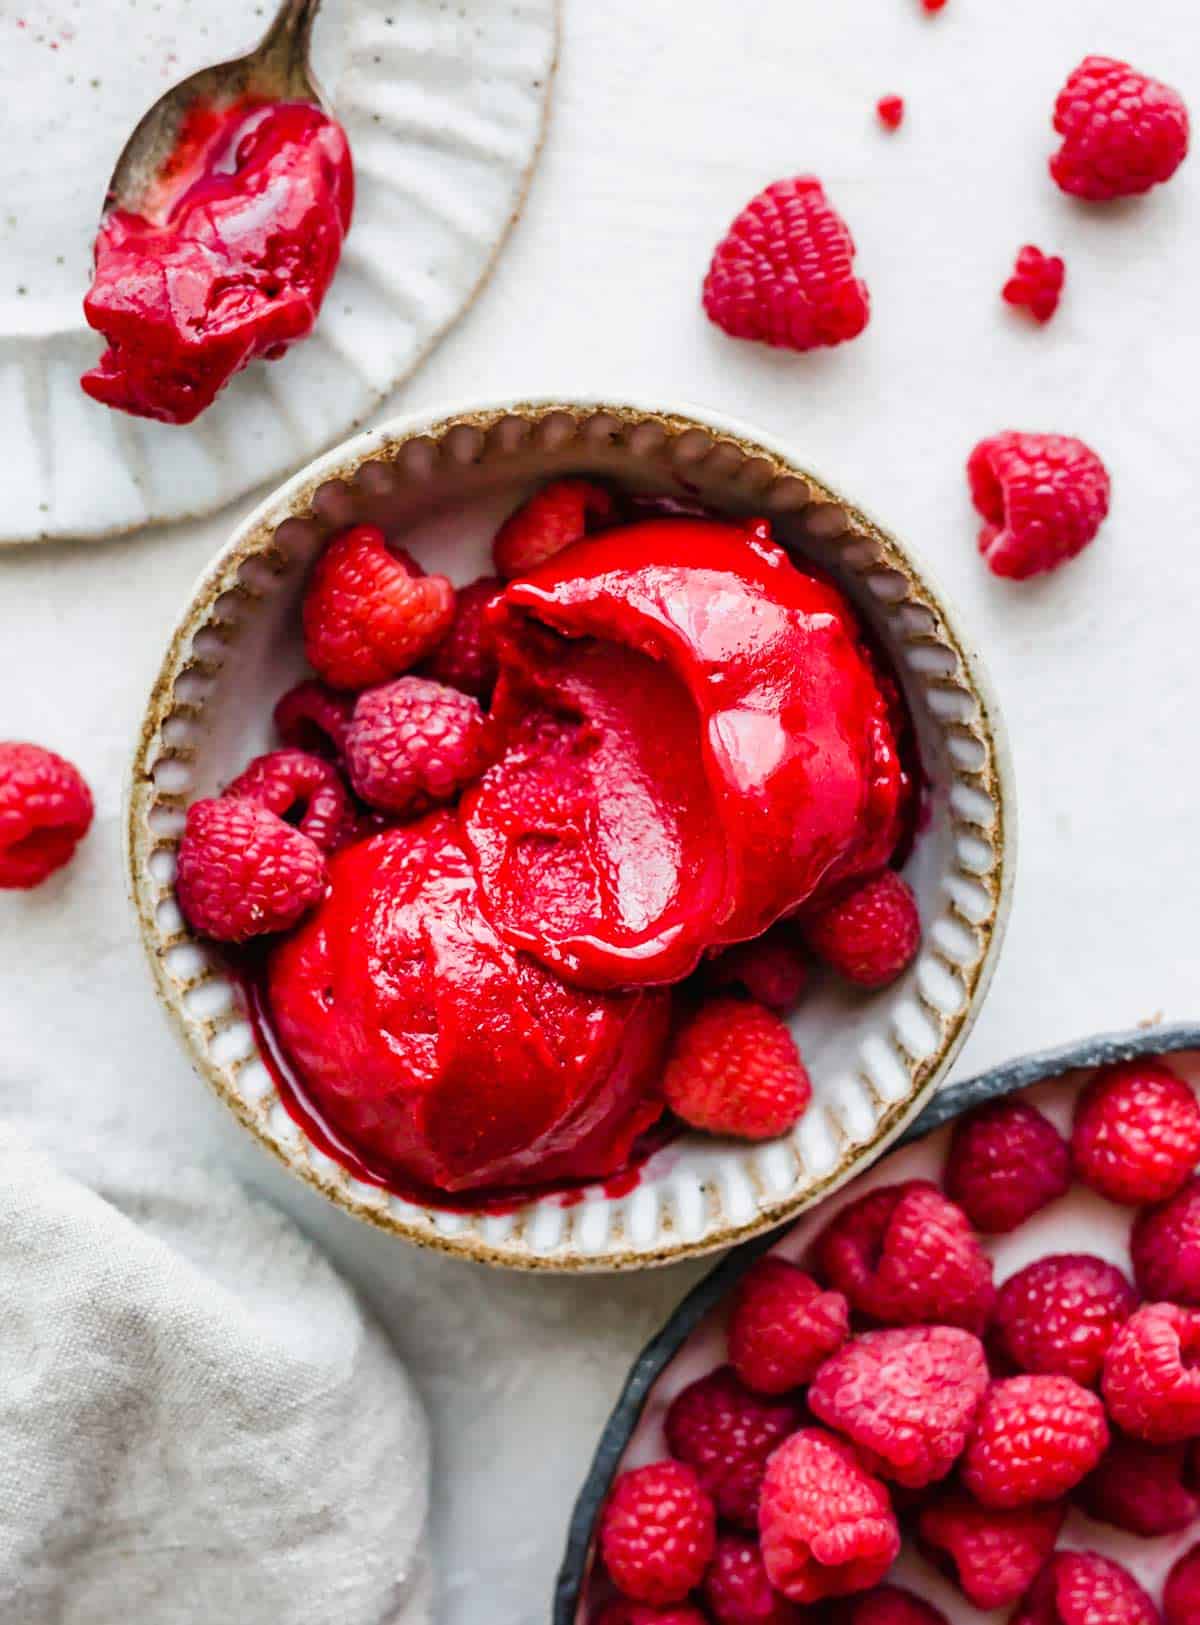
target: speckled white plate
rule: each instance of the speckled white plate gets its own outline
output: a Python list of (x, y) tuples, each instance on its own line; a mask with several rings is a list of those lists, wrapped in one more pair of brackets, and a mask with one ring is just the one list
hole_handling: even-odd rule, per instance
[[(294, 1171), (354, 1215), (415, 1241), (493, 1263), (558, 1270), (637, 1268), (720, 1247), (777, 1224), (841, 1183), (878, 1153), (928, 1098), (964, 1040), (988, 984), (1006, 919), (1013, 876), (1015, 825), (1011, 771), (996, 704), (957, 619), (909, 552), (797, 464), (788, 450), (710, 412), (588, 402), (486, 406), (405, 418), (366, 432), (298, 474), (248, 517), (202, 579), (174, 630), (149, 703), (133, 764), (127, 835), (131, 887), (158, 994), (197, 1068), (244, 1124)], [(817, 979), (793, 1020), (814, 1084), (814, 1103), (793, 1134), (761, 1146), (687, 1135), (652, 1158), (633, 1192), (613, 1198), (596, 1188), (569, 1205), (551, 1195), (504, 1216), (462, 1215), (423, 1208), (357, 1181), (313, 1146), (279, 1101), (234, 987), (215, 958), (186, 929), (173, 896), (176, 847), (188, 801), (214, 792), (269, 742), (271, 704), (300, 672), (299, 602), (308, 566), (330, 532), (359, 519), (381, 523), (425, 564), (464, 582), (481, 572), (497, 522), (541, 479), (567, 471), (593, 471), (643, 491), (695, 497), (718, 510), (769, 515), (780, 540), (822, 563), (849, 593), (887, 651), (906, 691), (929, 784), (928, 818), (905, 872), (917, 891), (925, 937), (920, 958), (892, 988), (868, 997)]]
[(103, 347), (84, 321), (81, 302), (90, 278), (92, 241), (112, 165), (137, 118), (174, 80), (253, 46), (275, 9), (274, 0), (0, 0), (7, 140), (0, 147), (0, 429), (5, 449), (5, 501), (0, 512), (0, 543), (64, 537), (91, 538), (210, 511), (310, 458), (359, 422), (408, 374), (471, 301), (519, 209), (541, 141), (557, 50), (558, 0), (325, 0), (314, 37), (315, 72), (350, 136), (358, 184), (354, 223), (315, 333), (278, 362), (256, 364), (237, 378), (194, 425), (179, 428), (128, 417), (88, 400), (77, 381)]

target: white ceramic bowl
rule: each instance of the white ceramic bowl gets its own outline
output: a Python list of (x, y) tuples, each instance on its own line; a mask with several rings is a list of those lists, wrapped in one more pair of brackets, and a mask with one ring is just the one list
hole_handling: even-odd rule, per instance
[[(264, 502), (241, 526), (202, 578), (175, 626), (145, 716), (133, 763), (127, 829), (129, 881), (157, 992), (195, 1067), (247, 1128), (291, 1169), (348, 1212), (412, 1241), (494, 1264), (555, 1270), (633, 1269), (727, 1246), (796, 1214), (871, 1162), (927, 1100), (960, 1048), (987, 988), (1006, 921), (1013, 875), (1015, 818), (1010, 764), (996, 702), (954, 614), (910, 552), (798, 465), (785, 447), (708, 411), (593, 402), (535, 401), (412, 415), (359, 435), (307, 467)], [(780, 540), (826, 567), (851, 598), (888, 653), (907, 695), (929, 784), (928, 818), (905, 871), (918, 895), (925, 936), (920, 958), (894, 986), (868, 997), (819, 980), (795, 1014), (794, 1027), (814, 1083), (814, 1102), (792, 1135), (761, 1146), (686, 1135), (652, 1158), (633, 1191), (612, 1198), (596, 1187), (571, 1204), (549, 1195), (502, 1216), (425, 1209), (358, 1180), (315, 1147), (281, 1104), (234, 985), (216, 956), (188, 932), (174, 899), (175, 852), (188, 802), (216, 791), (255, 753), (270, 747), (270, 707), (303, 669), (297, 616), (306, 570), (328, 534), (354, 521), (380, 522), (425, 564), (463, 582), (482, 572), (496, 523), (525, 494), (548, 476), (591, 471), (637, 490), (698, 499), (715, 510), (768, 515)]]

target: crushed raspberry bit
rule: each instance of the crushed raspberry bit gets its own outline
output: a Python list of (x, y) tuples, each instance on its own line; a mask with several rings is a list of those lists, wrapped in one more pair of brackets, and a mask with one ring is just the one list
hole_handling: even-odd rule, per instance
[(982, 441), (973, 449), (967, 467), (973, 503), (985, 522), (978, 537), (979, 550), (995, 575), (1021, 580), (1057, 568), (1080, 553), (1094, 539), (1109, 510), (1110, 478), (1100, 458), (1080, 440), (1068, 436), (1006, 432)]
[(808, 979), (807, 963), (791, 929), (786, 926), (776, 926), (757, 939), (728, 948), (715, 955), (705, 969), (705, 983), (716, 989), (740, 987), (755, 1001), (779, 1013), (787, 1012), (798, 1003)]
[(253, 802), (302, 830), (323, 852), (332, 853), (355, 838), (358, 832), (358, 816), (339, 772), (329, 761), (297, 749), (285, 749), (257, 757), (224, 789), (223, 796)]
[(490, 698), (498, 673), (498, 661), (493, 639), (485, 619), (485, 610), (505, 585), (497, 576), (484, 576), (457, 591), (454, 616), (447, 632), (424, 663), (423, 673), (433, 680), (472, 695), (483, 702)]
[(1104, 1407), (1096, 1395), (1064, 1376), (1024, 1374), (992, 1382), (980, 1405), (962, 1461), (962, 1483), (983, 1506), (1007, 1508), (1057, 1499), (1076, 1486), (1098, 1463), (1110, 1440)]
[(1121, 1270), (1101, 1259), (1084, 1253), (1041, 1257), (1015, 1274), (1000, 1287), (989, 1333), (995, 1349), (1022, 1372), (1068, 1376), (1085, 1387), (1098, 1384), (1105, 1356), (1117, 1332), (1137, 1307), (1138, 1295)]
[(80, 772), (64, 758), (32, 743), (0, 741), (0, 889), (33, 889), (69, 862), (92, 822), (94, 811), (92, 795)]
[(1074, 70), (1056, 100), (1053, 128), (1063, 137), (1062, 147), (1050, 160), (1050, 173), (1063, 191), (1093, 203), (1140, 194), (1170, 179), (1187, 155), (1190, 135), (1187, 107), (1176, 91), (1139, 73), (1125, 62), (1091, 55)]
[(921, 942), (920, 921), (915, 896), (907, 882), (894, 871), (888, 870), (838, 893), (833, 899), (804, 913), (803, 926), (808, 945), (815, 955), (847, 980), (868, 988), (879, 988), (895, 980), (915, 958)]
[(422, 677), (405, 676), (360, 695), (345, 742), (346, 766), (356, 793), (370, 805), (402, 817), (412, 817), (454, 797), (485, 770), (491, 758), (490, 731), (478, 701), (468, 694)]
[(605, 487), (584, 479), (568, 478), (551, 482), (527, 500), (502, 524), (493, 542), (493, 560), (499, 576), (508, 579), (526, 573), (560, 553), (613, 516), (615, 506), (612, 495)]
[(1112, 1201), (1133, 1204), (1162, 1201), (1175, 1194), (1192, 1174), (1200, 1157), (1200, 1106), (1191, 1087), (1159, 1061), (1136, 1060), (1102, 1069), (1080, 1094), (1075, 1105), (1072, 1151), (1076, 1173), (1082, 1181)]
[(1071, 1183), (1070, 1153), (1066, 1141), (1042, 1113), (1024, 1101), (1008, 1099), (986, 1104), (958, 1121), (952, 1135), (944, 1173), (945, 1192), (961, 1206), (976, 1229), (989, 1235), (1011, 1231), (1045, 1206), (1065, 1194)]
[(888, 129), (893, 131), (899, 128), (904, 119), (905, 109), (904, 99), (900, 95), (890, 94), (878, 99), (876, 110), (880, 122)]
[(1134, 1313), (1114, 1339), (1104, 1362), (1102, 1389), (1111, 1419), (1127, 1433), (1150, 1443), (1167, 1444), (1200, 1437), (1200, 1339), (1200, 1312), (1165, 1303), (1146, 1304)]
[(865, 1594), (849, 1600), (839, 1618), (839, 1625), (948, 1625), (945, 1617), (940, 1610), (908, 1590), (886, 1583)]
[(763, 1399), (746, 1388), (730, 1366), (724, 1366), (691, 1384), (674, 1399), (664, 1421), (665, 1438), (672, 1456), (690, 1466), (722, 1519), (747, 1529), (757, 1528), (758, 1500), (767, 1459), (800, 1422), (796, 1402)]
[(680, 1602), (699, 1584), (715, 1548), (715, 1522), (713, 1506), (692, 1469), (678, 1462), (659, 1462), (619, 1475), (600, 1521), (599, 1544), (605, 1566), (616, 1587), (632, 1600), (658, 1605)]
[(1009, 1510), (987, 1509), (960, 1492), (923, 1505), (917, 1516), (917, 1543), (935, 1567), (955, 1581), (969, 1602), (984, 1611), (1009, 1605), (1025, 1593), (1052, 1552), (1066, 1514), (1065, 1503), (1038, 1504)]
[(307, 679), (288, 690), (275, 705), (273, 716), (276, 731), (286, 745), (322, 757), (339, 758), (343, 752), (345, 736), (353, 712), (354, 702), (352, 695), (337, 692), (317, 680)]
[(1002, 297), (1010, 306), (1026, 309), (1039, 324), (1046, 324), (1058, 309), (1065, 280), (1065, 263), (1061, 257), (1045, 255), (1036, 245), (1026, 244), (1019, 250), (1013, 273), (1003, 286)]
[(744, 1275), (732, 1299), (727, 1341), (731, 1360), (743, 1382), (756, 1391), (768, 1395), (783, 1394), (810, 1381), (824, 1360), (842, 1346), (849, 1333), (849, 1306), (841, 1293), (823, 1291), (807, 1274), (782, 1258), (768, 1257), (757, 1261)]
[(687, 1124), (714, 1133), (754, 1140), (772, 1138), (786, 1132), (799, 1120), (811, 1099), (811, 1084), (790, 1031), (776, 1013), (750, 1001), (719, 996), (706, 1002), (680, 1023), (663, 1077), (663, 1094), (669, 1108)]
[(1080, 1487), (1075, 1499), (1089, 1517), (1147, 1538), (1180, 1531), (1190, 1526), (1200, 1512), (1200, 1497), (1188, 1486), (1188, 1453), (1186, 1444), (1158, 1447), (1122, 1437), (1115, 1438), (1097, 1468)]
[(1009, 1625), (1160, 1625), (1160, 1617), (1154, 1604), (1125, 1568), (1093, 1551), (1064, 1551), (1054, 1554), (1013, 1616)]
[(1165, 1625), (1196, 1625), (1200, 1618), (1200, 1544), (1195, 1544), (1172, 1565), (1166, 1580), (1163, 1593), (1163, 1612)]
[(227, 798), (200, 800), (189, 806), (178, 856), (177, 897), (181, 911), (194, 930), (215, 940), (237, 942), (290, 928), (324, 895), (327, 877), (323, 854), (314, 840), (256, 802)]
[(703, 1601), (715, 1625), (801, 1625), (801, 1614), (797, 1606), (774, 1589), (767, 1575), (758, 1542), (741, 1535), (723, 1534), (718, 1537), (715, 1554), (702, 1586)]
[(1191, 1178), (1169, 1201), (1143, 1209), (1134, 1223), (1130, 1245), (1136, 1281), (1144, 1297), (1151, 1300), (1166, 1300), (1191, 1307), (1200, 1307), (1200, 1178)]

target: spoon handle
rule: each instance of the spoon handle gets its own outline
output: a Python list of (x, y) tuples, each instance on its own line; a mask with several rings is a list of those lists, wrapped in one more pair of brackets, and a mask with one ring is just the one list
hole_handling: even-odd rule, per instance
[(260, 45), (258, 54), (276, 56), (293, 68), (305, 67), (308, 61), (311, 31), (322, 0), (282, 0), (280, 7)]

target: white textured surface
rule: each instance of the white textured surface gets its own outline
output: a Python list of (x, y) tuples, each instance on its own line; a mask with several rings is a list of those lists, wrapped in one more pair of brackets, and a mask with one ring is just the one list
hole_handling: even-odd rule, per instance
[[(1196, 604), (1200, 602), (1195, 393), (1200, 357), (1194, 273), (1200, 244), (1200, 160), (1146, 202), (1097, 217), (1061, 199), (1044, 176), (1049, 107), (1060, 79), (1086, 50), (1121, 52), (1173, 78), (1200, 109), (1200, 23), (1191, 0), (1047, 6), (1044, 0), (954, 0), (932, 20), (911, 0), (752, 0), (735, 13), (717, 0), (678, 6), (568, 0), (556, 119), (528, 208), (487, 292), (397, 404), (553, 390), (690, 397), (763, 425), (926, 551), (980, 643), (1005, 705), (1021, 791), (1021, 861), (1012, 926), (989, 1001), (955, 1073), (960, 1077), (1020, 1050), (1165, 1013), (1180, 1019), (1200, 1011), (1200, 942), (1196, 922)], [(414, 1358), (436, 1420), (444, 1625), (544, 1625), (569, 1504), (630, 1357), (703, 1264), (641, 1278), (578, 1281), (504, 1277), (413, 1251), (363, 1230), (270, 1167), (188, 1071), (154, 1005), (121, 888), (120, 775), (167, 622), (232, 521), (230, 517), (118, 543), (32, 550), (0, 558), (0, 735), (38, 737), (75, 755), (98, 790), (99, 823), (75, 867), (35, 897), (0, 897), (0, 1093), (88, 1118), (125, 1115), (172, 1146), (207, 1142), (281, 1199), (359, 1275)], [(872, 326), (855, 346), (807, 361), (736, 347), (701, 321), (695, 292), (716, 233), (756, 186), (791, 169), (821, 172), (854, 226), (876, 305)], [(1055, 578), (1023, 589), (997, 584), (979, 568), (961, 466), (976, 435), (1009, 425), (1074, 430), (1093, 440), (1113, 467), (1115, 513), (1094, 549)], [(1068, 301), (1045, 332), (1026, 331), (996, 300), (1013, 251), (1028, 238), (1069, 257)], [(872, 104), (890, 88), (909, 96), (909, 122), (894, 139), (876, 131)]]

